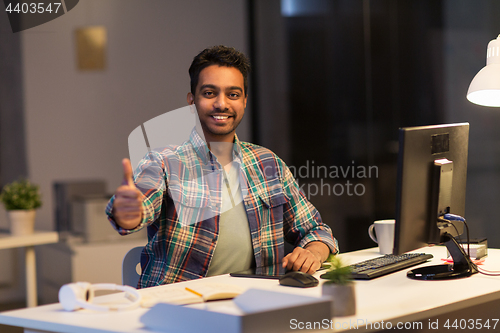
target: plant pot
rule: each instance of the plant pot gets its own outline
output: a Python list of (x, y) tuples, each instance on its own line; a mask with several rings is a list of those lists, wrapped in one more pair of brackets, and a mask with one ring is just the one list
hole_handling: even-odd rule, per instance
[(332, 305), (333, 312), (332, 317), (348, 316), (355, 315), (356, 311), (356, 305), (355, 288), (353, 283), (342, 285), (331, 283), (323, 283), (322, 288), (322, 295), (332, 298), (333, 306)]
[(11, 235), (16, 236), (32, 234), (34, 233), (34, 228), (36, 212), (35, 210), (11, 210), (7, 212), (10, 227), (10, 231)]

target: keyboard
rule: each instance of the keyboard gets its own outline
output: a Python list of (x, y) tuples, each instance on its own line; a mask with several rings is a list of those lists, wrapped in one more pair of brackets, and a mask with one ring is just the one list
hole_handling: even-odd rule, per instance
[(372, 259), (367, 260), (351, 265), (353, 279), (364, 280), (369, 280), (411, 267), (425, 262), (434, 257), (430, 254), (420, 253), (406, 253), (401, 255), (395, 255), (389, 254)]

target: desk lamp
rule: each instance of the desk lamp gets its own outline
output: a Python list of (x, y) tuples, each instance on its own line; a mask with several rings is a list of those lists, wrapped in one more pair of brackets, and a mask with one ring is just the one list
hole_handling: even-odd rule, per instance
[(489, 42), (487, 50), (487, 61), (486, 66), (479, 71), (473, 79), (469, 87), (467, 94), (467, 99), (471, 102), (479, 105), (491, 107), (500, 107), (500, 34), (497, 38)]

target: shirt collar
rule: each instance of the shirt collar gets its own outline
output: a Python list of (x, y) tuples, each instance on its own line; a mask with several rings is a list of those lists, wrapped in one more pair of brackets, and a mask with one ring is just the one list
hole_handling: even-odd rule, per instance
[[(207, 165), (212, 158), (211, 153), (205, 141), (199, 134), (194, 127), (191, 133), (189, 140), (198, 156), (203, 162), (203, 163)], [(236, 134), (235, 135), (233, 147), (233, 161), (241, 161), (241, 144)]]

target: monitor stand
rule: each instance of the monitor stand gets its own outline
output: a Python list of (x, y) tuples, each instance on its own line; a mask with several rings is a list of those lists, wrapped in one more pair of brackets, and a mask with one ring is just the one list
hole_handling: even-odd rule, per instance
[(444, 264), (442, 265), (428, 266), (415, 269), (412, 270), (407, 273), (408, 278), (420, 280), (441, 280), (461, 278), (468, 277), (478, 272), (476, 265), (471, 260), (469, 256), (457, 242), (453, 236), (446, 232), (442, 237), (443, 241), (447, 248), (453, 259), (453, 265), (448, 265)]

